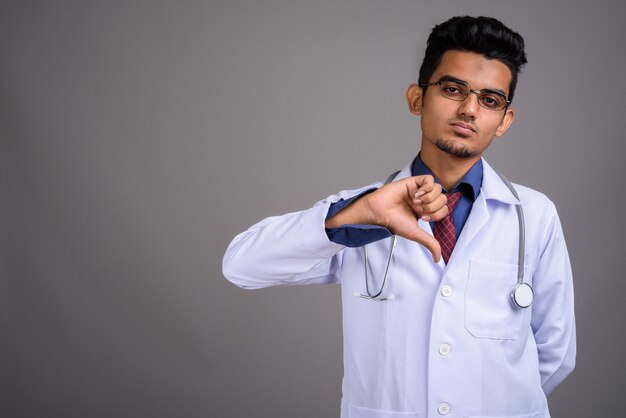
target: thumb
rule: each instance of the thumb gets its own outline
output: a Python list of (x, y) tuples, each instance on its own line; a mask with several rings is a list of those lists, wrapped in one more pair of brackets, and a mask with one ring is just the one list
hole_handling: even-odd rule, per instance
[(434, 262), (438, 263), (441, 257), (441, 247), (438, 241), (431, 235), (419, 227), (417, 227), (411, 231), (407, 232), (404, 237), (411, 240), (417, 242), (428, 249), (432, 256)]

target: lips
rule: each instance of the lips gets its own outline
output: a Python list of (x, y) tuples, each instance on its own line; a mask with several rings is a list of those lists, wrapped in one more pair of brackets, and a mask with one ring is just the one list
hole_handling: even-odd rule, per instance
[(452, 126), (454, 131), (459, 134), (465, 136), (471, 135), (472, 134), (476, 132), (475, 128), (470, 125), (463, 122), (452, 122), (450, 125)]

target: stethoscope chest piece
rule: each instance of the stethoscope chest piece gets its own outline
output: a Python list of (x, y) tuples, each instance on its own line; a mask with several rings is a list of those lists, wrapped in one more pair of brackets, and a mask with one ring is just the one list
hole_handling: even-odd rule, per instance
[(527, 308), (532, 305), (534, 294), (532, 288), (528, 283), (520, 283), (515, 286), (511, 295), (514, 304), (521, 308)]

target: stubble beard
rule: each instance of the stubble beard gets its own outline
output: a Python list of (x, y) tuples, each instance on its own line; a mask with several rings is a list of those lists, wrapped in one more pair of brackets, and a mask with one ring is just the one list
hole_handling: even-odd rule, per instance
[(473, 151), (466, 146), (455, 143), (453, 140), (440, 138), (435, 143), (436, 147), (444, 152), (459, 158), (465, 158), (474, 157), (480, 154)]

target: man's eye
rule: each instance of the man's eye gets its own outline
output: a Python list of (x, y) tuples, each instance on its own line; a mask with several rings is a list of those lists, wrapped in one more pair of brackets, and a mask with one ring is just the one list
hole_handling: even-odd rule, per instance
[(443, 92), (450, 95), (462, 95), (463, 93), (463, 91), (459, 87), (452, 85), (443, 85), (442, 88)]
[(482, 102), (486, 107), (491, 108), (497, 108), (501, 106), (502, 104), (503, 99), (497, 96), (491, 96), (485, 95), (487, 96), (483, 96), (480, 98)]

